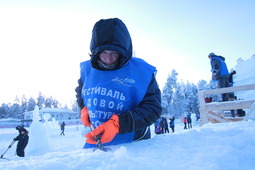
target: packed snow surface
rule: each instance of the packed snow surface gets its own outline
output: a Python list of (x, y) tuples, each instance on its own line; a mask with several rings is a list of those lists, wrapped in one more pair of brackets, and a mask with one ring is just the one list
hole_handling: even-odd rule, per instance
[[(230, 170), (241, 169), (249, 170), (254, 169), (255, 163), (255, 122), (251, 120), (240, 122), (209, 124), (200, 127), (198, 121), (193, 120), (193, 128), (185, 130), (182, 122), (176, 119), (176, 132), (157, 135), (154, 134), (152, 139), (114, 146), (110, 146), (112, 150), (108, 152), (104, 152), (100, 150), (86, 149), (82, 149), (85, 141), (84, 134), (86, 130), (82, 125), (78, 125), (66, 126), (65, 136), (60, 136), (60, 127), (47, 127), (48, 132), (48, 136), (42, 135), (38, 132), (37, 137), (48, 138), (50, 145), (42, 145), (39, 141), (38, 144), (44, 147), (37, 147), (37, 151), (29, 149), (29, 145), (35, 145), (31, 140), (25, 151), (27, 155), (23, 158), (15, 155), (16, 144), (11, 147), (3, 157), (11, 160), (0, 159), (0, 170), (44, 170), (52, 169), (56, 170), (75, 169), (79, 170), (83, 169), (92, 170), (96, 169), (100, 170), (125, 169), (133, 170), (148, 169), (186, 169), (203, 170), (232, 169)], [(2, 128), (0, 131), (0, 151), (2, 155), (12, 141), (18, 134), (16, 128)], [(28, 130), (33, 131), (31, 126)], [(36, 129), (41, 127), (32, 127)]]

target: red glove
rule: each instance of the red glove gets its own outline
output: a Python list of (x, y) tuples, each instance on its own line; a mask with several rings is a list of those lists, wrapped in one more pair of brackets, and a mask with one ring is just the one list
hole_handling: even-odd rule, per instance
[(101, 135), (100, 138), (101, 143), (107, 143), (113, 140), (113, 139), (119, 131), (119, 119), (117, 115), (115, 113), (108, 121), (100, 125), (95, 129), (92, 132), (88, 133), (85, 135), (87, 139), (86, 142), (92, 144), (97, 144), (96, 137), (96, 136)]
[(84, 125), (88, 127), (90, 127), (91, 122), (90, 122), (88, 110), (86, 106), (84, 106), (80, 113), (81, 113), (81, 120), (83, 124)]

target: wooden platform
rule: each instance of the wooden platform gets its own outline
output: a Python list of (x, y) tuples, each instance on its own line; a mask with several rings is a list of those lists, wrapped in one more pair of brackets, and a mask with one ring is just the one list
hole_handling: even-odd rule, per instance
[[(215, 123), (226, 122), (231, 122), (238, 121), (247, 120), (251, 114), (255, 109), (255, 100), (237, 100), (233, 101), (217, 102), (205, 103), (205, 96), (211, 95), (214, 94), (219, 94), (233, 92), (251, 90), (255, 90), (255, 84), (252, 84), (248, 85), (240, 86), (224, 88), (208, 90), (199, 91), (200, 110), (201, 124), (202, 125), (209, 122)], [(234, 110), (237, 109), (248, 109), (248, 113), (247, 111), (245, 117), (227, 117), (223, 115), (224, 110)]]

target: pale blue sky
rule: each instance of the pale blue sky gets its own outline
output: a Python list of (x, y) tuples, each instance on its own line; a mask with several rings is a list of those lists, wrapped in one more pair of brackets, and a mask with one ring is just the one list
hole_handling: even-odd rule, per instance
[(48, 96), (52, 95), (62, 102), (68, 103), (76, 97), (74, 92), (79, 76), (79, 62), (89, 59), (88, 54), (92, 28), (95, 22), (102, 18), (118, 17), (126, 24), (130, 32), (136, 57), (142, 58), (151, 64), (157, 67), (158, 72), (157, 77), (161, 89), (173, 67), (179, 74), (178, 79), (195, 83), (202, 79), (209, 81), (210, 77), (210, 65), (207, 55), (211, 52), (224, 56), (230, 70), (234, 67), (238, 58), (249, 59), (255, 52), (255, 1), (251, 0), (179, 0), (131, 0), (127, 1), (121, 0), (51, 0), (25, 0), (21, 1), (5, 0), (0, 0), (0, 53), (1, 61), (0, 74), (1, 80), (0, 95), (0, 102), (13, 102), (16, 95), (20, 96), (24, 94), (28, 97), (37, 95), (39, 91)]

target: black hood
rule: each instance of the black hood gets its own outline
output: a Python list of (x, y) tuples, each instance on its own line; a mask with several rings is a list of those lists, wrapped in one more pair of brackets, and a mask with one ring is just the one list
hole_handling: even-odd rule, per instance
[(92, 33), (92, 37), (90, 45), (91, 55), (91, 63), (94, 68), (99, 69), (98, 63), (97, 61), (101, 52), (105, 50), (109, 50), (118, 52), (121, 56), (120, 59), (120, 63), (118, 67), (119, 68), (125, 64), (125, 63), (131, 59), (132, 55), (132, 41), (129, 33), (127, 28), (123, 22), (119, 19), (117, 18), (114, 18), (110, 19), (102, 19), (97, 22), (94, 26)]
[(216, 56), (218, 57), (222, 60), (225, 61), (225, 58), (222, 56)]

